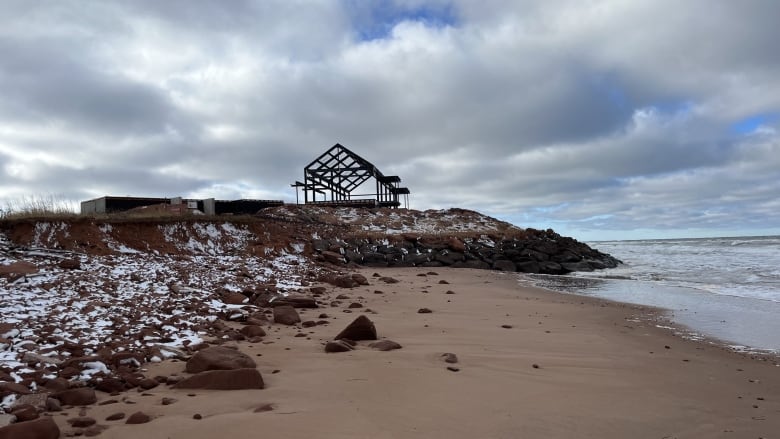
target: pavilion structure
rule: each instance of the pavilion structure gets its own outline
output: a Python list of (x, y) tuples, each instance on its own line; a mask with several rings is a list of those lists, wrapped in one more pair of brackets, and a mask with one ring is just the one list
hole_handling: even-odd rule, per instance
[[(303, 203), (308, 204), (317, 204), (364, 207), (408, 207), (409, 189), (400, 185), (402, 179), (398, 176), (386, 176), (374, 165), (342, 145), (337, 143), (304, 168), (304, 179), (291, 185), (296, 189), (296, 202), (300, 203), (299, 192), (303, 191)], [(369, 193), (355, 193), (357, 189), (367, 190)], [(369, 183), (372, 179), (374, 184)]]

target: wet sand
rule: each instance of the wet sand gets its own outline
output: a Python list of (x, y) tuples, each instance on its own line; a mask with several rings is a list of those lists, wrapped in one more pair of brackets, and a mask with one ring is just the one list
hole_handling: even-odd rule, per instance
[[(266, 389), (231, 391), (177, 390), (162, 385), (148, 391), (111, 396), (98, 392), (100, 401), (115, 399), (118, 403), (88, 406), (83, 412), (109, 427), (98, 437), (113, 438), (315, 437), (320, 438), (649, 438), (772, 438), (780, 432), (780, 369), (772, 359), (760, 360), (707, 343), (687, 341), (655, 326), (657, 313), (652, 309), (518, 286), (516, 275), (489, 271), (457, 269), (403, 269), (361, 269), (372, 285), (350, 289), (328, 288), (329, 296), (348, 295), (338, 306), (302, 311), (303, 320), (316, 320), (320, 313), (328, 313), (330, 324), (308, 328), (272, 325), (262, 343), (238, 342), (239, 349), (255, 359), (266, 383)], [(380, 336), (400, 343), (403, 349), (379, 353), (360, 341), (355, 351), (326, 354), (322, 347), (361, 313), (373, 320)], [(154, 417), (150, 423), (133, 425), (104, 420), (109, 414), (142, 411)], [(148, 364), (146, 376), (183, 374), (185, 362)], [(80, 414), (76, 407), (54, 416), (65, 434), (73, 430), (65, 421)], [(374, 272), (400, 280), (394, 284), (379, 282)], [(456, 353), (458, 364), (444, 363), (442, 353)], [(343, 312), (351, 302), (360, 302), (364, 307)], [(161, 405), (162, 397), (177, 399), (173, 404)], [(270, 403), (272, 410), (255, 412)], [(432, 313), (418, 313), (419, 308), (429, 308)], [(308, 337), (294, 337), (301, 331)]]

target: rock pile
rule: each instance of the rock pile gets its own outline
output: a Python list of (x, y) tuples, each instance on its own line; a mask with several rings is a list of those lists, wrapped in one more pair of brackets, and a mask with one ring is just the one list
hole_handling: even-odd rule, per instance
[[(405, 266), (436, 267), (448, 266), (459, 268), (489, 269), (514, 272), (557, 274), (564, 274), (575, 271), (592, 271), (598, 269), (613, 268), (622, 262), (613, 257), (598, 251), (572, 238), (562, 236), (549, 229), (545, 231), (527, 229), (521, 236), (506, 238), (493, 237), (485, 235), (464, 238), (422, 236), (411, 234), (400, 235), (392, 242), (386, 238), (380, 239), (314, 240), (312, 244), (315, 251), (321, 254), (328, 253), (327, 261), (378, 267), (401, 267)], [(339, 255), (339, 259), (332, 256)]]

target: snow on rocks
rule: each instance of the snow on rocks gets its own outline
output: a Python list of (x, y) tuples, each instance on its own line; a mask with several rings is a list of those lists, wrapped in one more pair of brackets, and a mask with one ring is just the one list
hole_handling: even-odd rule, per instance
[[(260, 239), (244, 225), (228, 223), (167, 223), (159, 226), (158, 234), (166, 241), (156, 245), (173, 247), (170, 253), (149, 248), (149, 244), (137, 243), (131, 246), (120, 238), (120, 227), (107, 224), (95, 227), (87, 239), (98, 239), (105, 250), (88, 255), (64, 249), (61, 244), (73, 233), (73, 223), (38, 222), (32, 228), (30, 241), (36, 248), (12, 246), (6, 236), (0, 233), (0, 270), (20, 274), (0, 277), (0, 369), (10, 381), (34, 385), (56, 384), (60, 378), (92, 386), (112, 376), (120, 375), (121, 387), (134, 388), (141, 380), (125, 372), (135, 370), (145, 362), (189, 356), (188, 347), (202, 343), (205, 338), (245, 337), (240, 333), (218, 322), (222, 320), (244, 320), (268, 294), (281, 296), (302, 290), (306, 278), (316, 279), (317, 268), (311, 266), (302, 254), (303, 244), (288, 246), (286, 250), (259, 251), (249, 255), (244, 249)], [(14, 397), (3, 398), (0, 408), (13, 404)], [(225, 304), (222, 297), (232, 297), (236, 305)], [(64, 259), (74, 263), (59, 264)]]

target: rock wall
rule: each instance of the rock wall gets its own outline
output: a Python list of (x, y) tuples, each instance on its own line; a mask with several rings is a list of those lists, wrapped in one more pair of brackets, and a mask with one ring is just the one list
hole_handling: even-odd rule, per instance
[(472, 237), (419, 236), (407, 234), (395, 240), (369, 238), (339, 240), (317, 239), (312, 242), (313, 249), (320, 259), (336, 264), (351, 263), (363, 266), (405, 266), (438, 267), (444, 266), (559, 275), (575, 271), (592, 271), (596, 269), (613, 268), (622, 262), (613, 257), (598, 251), (572, 238), (561, 236), (549, 229), (545, 231), (528, 229), (523, 237), (497, 238), (484, 235)]

